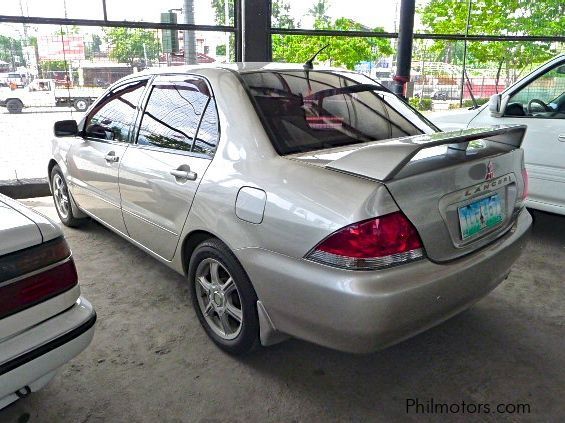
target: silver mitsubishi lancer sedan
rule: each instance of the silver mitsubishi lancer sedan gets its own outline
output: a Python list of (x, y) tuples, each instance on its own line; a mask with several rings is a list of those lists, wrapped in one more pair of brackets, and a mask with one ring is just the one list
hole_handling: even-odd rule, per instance
[(506, 126), (442, 132), (412, 108), (369, 77), (348, 71), (299, 65), (243, 63), (232, 65), (169, 68), (133, 74), (112, 85), (89, 109), (81, 121), (57, 121), (48, 170), (56, 208), (63, 223), (74, 227), (90, 216), (188, 278), (197, 315), (208, 336), (223, 350), (240, 355), (260, 344), (267, 346), (291, 336), (343, 351), (370, 352), (398, 342), (450, 318), (482, 298), (506, 278), (525, 245), (532, 219), (523, 205), (528, 189), (521, 147), (525, 126)]

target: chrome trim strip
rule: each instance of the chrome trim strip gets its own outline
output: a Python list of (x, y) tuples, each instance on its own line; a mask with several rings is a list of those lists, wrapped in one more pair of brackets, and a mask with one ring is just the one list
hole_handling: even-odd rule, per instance
[[(144, 222), (152, 225), (175, 236), (179, 236), (179, 234), (166, 228), (155, 223), (141, 216), (136, 213), (131, 211), (124, 208), (122, 208), (122, 212), (124, 212)], [(126, 227), (127, 229), (127, 224)]]

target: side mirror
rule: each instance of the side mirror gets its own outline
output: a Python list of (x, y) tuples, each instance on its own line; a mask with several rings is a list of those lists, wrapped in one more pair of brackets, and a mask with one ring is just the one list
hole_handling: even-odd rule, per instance
[(492, 116), (499, 117), (501, 116), (501, 109), (502, 95), (500, 94), (496, 94), (490, 97), (488, 108)]
[(74, 120), (63, 120), (55, 122), (54, 127), (54, 135), (57, 137), (64, 137), (77, 136), (79, 132), (77, 122)]

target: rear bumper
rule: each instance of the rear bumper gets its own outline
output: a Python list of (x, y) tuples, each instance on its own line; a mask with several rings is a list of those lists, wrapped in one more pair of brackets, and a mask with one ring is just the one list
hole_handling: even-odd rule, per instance
[(235, 251), (247, 272), (274, 327), (281, 332), (338, 350), (360, 353), (372, 352), (403, 340), (442, 322), (465, 309), (486, 295), (507, 277), (511, 267), (521, 253), (525, 245), (532, 220), (525, 208), (520, 214), (513, 228), (501, 238), (478, 251), (456, 260), (442, 264), (424, 260), (381, 271), (360, 272), (342, 270), (256, 248)]
[(96, 314), (91, 304), (81, 297), (72, 307), (56, 316), (18, 335), (3, 341), (0, 345), (0, 409), (19, 398), (15, 392), (28, 386), (32, 392), (41, 388), (53, 377), (57, 369), (76, 356), (88, 346), (93, 337)]

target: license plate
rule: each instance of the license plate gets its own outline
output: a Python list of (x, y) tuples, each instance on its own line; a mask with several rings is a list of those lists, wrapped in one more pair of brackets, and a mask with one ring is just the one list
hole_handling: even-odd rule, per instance
[(458, 208), (458, 212), (462, 238), (466, 239), (475, 235), (487, 229), (495, 226), (503, 221), (503, 213), (500, 195), (496, 194), (489, 197), (476, 201), (463, 207)]

